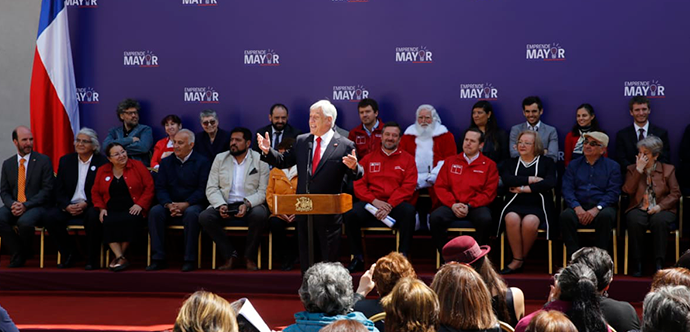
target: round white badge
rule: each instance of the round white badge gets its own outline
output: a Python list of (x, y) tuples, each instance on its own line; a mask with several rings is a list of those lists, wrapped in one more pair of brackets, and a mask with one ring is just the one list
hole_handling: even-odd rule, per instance
[(92, 166), (90, 167), (91, 171), (95, 171), (96, 169), (96, 167), (94, 166)]
[(111, 177), (109, 176), (108, 175), (105, 179), (105, 181), (110, 181)]

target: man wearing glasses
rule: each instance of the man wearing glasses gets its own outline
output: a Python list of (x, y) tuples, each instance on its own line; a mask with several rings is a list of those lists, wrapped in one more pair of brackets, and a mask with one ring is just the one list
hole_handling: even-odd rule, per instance
[(140, 161), (148, 167), (150, 164), (150, 151), (153, 145), (152, 131), (150, 127), (139, 123), (139, 118), (140, 104), (135, 100), (129, 98), (124, 100), (118, 105), (117, 110), (118, 119), (122, 122), (123, 126), (117, 126), (110, 129), (108, 134), (103, 143), (104, 147), (113, 142), (122, 144), (130, 158)]
[(93, 207), (91, 196), (91, 189), (93, 185), (96, 173), (98, 167), (108, 162), (107, 158), (100, 153), (100, 145), (96, 132), (89, 128), (82, 128), (78, 133), (74, 142), (76, 152), (60, 157), (57, 176), (55, 182), (55, 200), (57, 204), (48, 214), (52, 218), (45, 218), (45, 225), (50, 235), (57, 245), (58, 249), (62, 256), (62, 262), (57, 268), (67, 268), (73, 266), (80, 258), (75, 250), (75, 241), (69, 235), (66, 229), (70, 220), (81, 219), (86, 229), (88, 241), (86, 270), (92, 270), (100, 267), (100, 249), (102, 241), (102, 227), (98, 217), (98, 212)]
[(622, 179), (619, 164), (611, 159), (604, 157), (609, 140), (608, 136), (601, 132), (584, 133), (583, 158), (578, 158), (570, 162), (563, 177), (562, 192), (565, 202), (565, 208), (560, 216), (560, 220), (563, 239), (565, 243), (568, 257), (581, 248), (578, 239), (577, 229), (583, 227), (595, 229), (596, 239), (596, 246), (604, 250), (608, 249), (612, 231), (616, 218), (616, 207), (622, 183)]
[(231, 135), (230, 133), (220, 128), (216, 112), (212, 110), (208, 109), (200, 112), (200, 120), (203, 130), (203, 131), (196, 134), (195, 141), (194, 152), (203, 156), (207, 159), (212, 162), (217, 154), (224, 152), (229, 150)]

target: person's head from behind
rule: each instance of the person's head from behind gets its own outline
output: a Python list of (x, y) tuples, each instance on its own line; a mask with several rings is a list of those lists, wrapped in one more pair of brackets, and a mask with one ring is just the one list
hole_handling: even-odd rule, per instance
[(215, 294), (204, 291), (197, 291), (188, 298), (183, 304), (180, 310), (173, 328), (173, 332), (234, 332), (238, 331), (235, 314), (229, 303), (223, 298)]
[(353, 293), (352, 278), (347, 269), (339, 263), (327, 262), (321, 262), (314, 265), (307, 270), (303, 277), (302, 284), (299, 290), (299, 295), (306, 311), (313, 313), (323, 313), (327, 316), (341, 315), (348, 313), (354, 304), (353, 297)]
[(683, 268), (677, 268), (672, 268), (664, 269), (657, 271), (653, 277), (651, 286), (651, 290), (653, 291), (658, 288), (665, 286), (683, 286), (690, 287), (690, 270)]
[(578, 331), (574, 324), (570, 321), (566, 315), (559, 311), (555, 310), (547, 311), (545, 310), (540, 312), (532, 318), (525, 332), (578, 332)]
[(569, 264), (555, 276), (554, 294), (557, 299), (571, 303), (571, 307), (566, 313), (580, 332), (597, 331), (602, 331), (606, 330), (606, 324), (600, 309), (599, 300), (599, 294), (597, 290), (597, 279), (593, 270), (583, 263)]
[(319, 332), (368, 332), (368, 328), (358, 321), (354, 320), (342, 319), (343, 320), (338, 320), (322, 328)]
[(602, 292), (609, 288), (608, 287), (613, 278), (613, 261), (607, 251), (596, 247), (583, 247), (571, 255), (571, 264), (581, 263), (587, 266), (595, 273), (597, 281), (597, 291)]
[(399, 280), (406, 277), (415, 278), (417, 277), (414, 269), (405, 256), (397, 252), (392, 252), (387, 255), (382, 257), (377, 260), (376, 265), (372, 274), (372, 279), (381, 298), (389, 294)]
[(235, 301), (230, 304), (230, 305), (237, 320), (238, 332), (259, 332), (259, 330), (246, 318), (242, 315), (240, 315), (240, 311), (247, 300), (246, 298), (242, 298)]
[(393, 290), (380, 301), (386, 315), (385, 324), (385, 331), (408, 332), (434, 332), (439, 323), (439, 303), (436, 293), (423, 282), (415, 278), (408, 278), (400, 279)]
[(493, 312), (491, 294), (479, 274), (470, 266), (454, 262), (450, 262), (441, 267), (434, 277), (431, 287), (438, 295), (440, 306), (440, 324), (459, 330), (479, 330), (491, 328), (497, 324), (497, 319)]
[(690, 288), (683, 286), (665, 286), (652, 291), (645, 296), (643, 307), (643, 320), (641, 328), (641, 332), (666, 332), (670, 331), (677, 332), (686, 332), (690, 331)]
[(678, 260), (675, 265), (675, 267), (682, 267), (688, 269), (690, 269), (690, 248), (683, 253)]

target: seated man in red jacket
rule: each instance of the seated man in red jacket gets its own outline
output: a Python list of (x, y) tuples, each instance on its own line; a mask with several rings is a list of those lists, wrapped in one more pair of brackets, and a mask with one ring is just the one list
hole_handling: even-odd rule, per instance
[[(417, 171), (414, 157), (408, 153), (398, 148), (401, 137), (401, 128), (396, 122), (388, 122), (383, 126), (382, 135), (382, 143), (380, 148), (372, 151), (361, 160), (360, 164), (364, 169), (364, 175), (361, 179), (354, 182), (354, 194), (361, 200), (353, 205), (353, 209), (344, 215), (347, 235), (353, 260), (347, 269), (351, 272), (364, 270), (364, 265), (361, 238), (361, 226), (367, 226), (384, 227), (383, 221), (389, 217), (395, 220), (393, 227), (397, 228), (400, 233), (400, 246), (399, 251), (404, 255), (408, 254), (415, 227), (415, 208), (410, 202), (414, 193), (417, 180)], [(364, 207), (369, 203), (378, 210), (373, 215)]]
[(481, 153), (484, 141), (484, 134), (478, 128), (470, 128), (465, 131), (463, 145), (463, 153), (447, 158), (439, 172), (434, 188), (439, 200), (442, 205), (431, 213), (430, 220), (432, 238), (440, 253), (447, 240), (446, 230), (452, 222), (458, 220), (469, 220), (476, 230), (474, 236), (479, 245), (488, 244), (488, 237), (492, 220), (490, 210), (488, 206), (496, 196), (499, 176), (495, 162)]

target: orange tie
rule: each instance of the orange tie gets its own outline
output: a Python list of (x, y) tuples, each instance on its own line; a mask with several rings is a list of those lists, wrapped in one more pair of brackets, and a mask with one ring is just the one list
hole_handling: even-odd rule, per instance
[(20, 164), (18, 174), (18, 181), (17, 200), (20, 202), (26, 202), (25, 188), (26, 184), (26, 175), (24, 163), (25, 163), (25, 159), (20, 159)]

